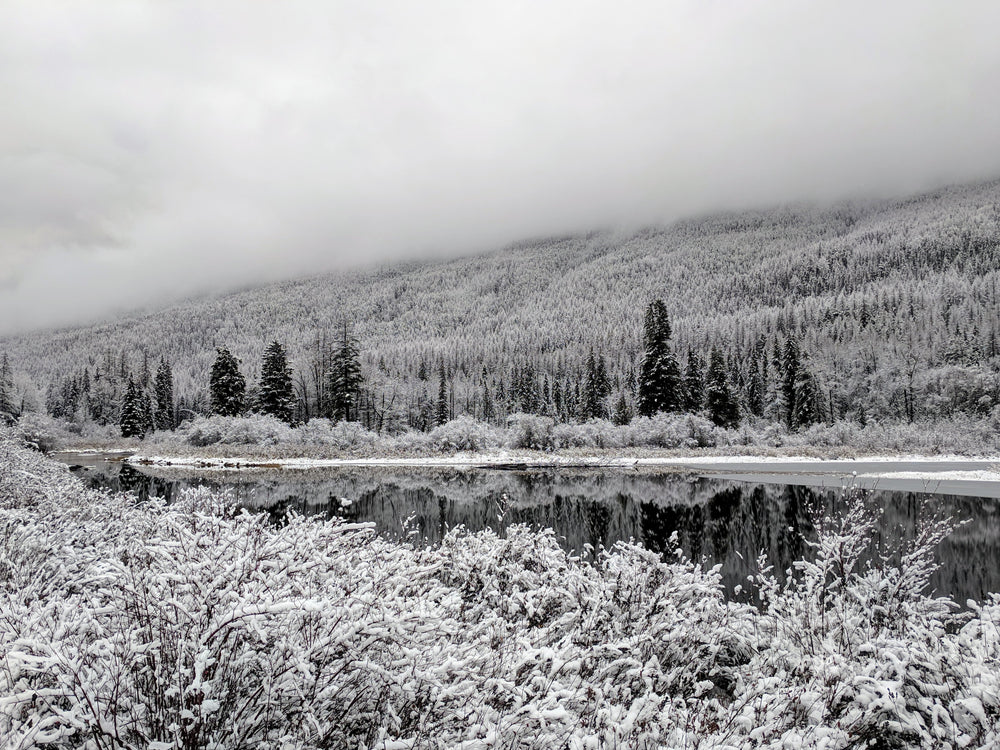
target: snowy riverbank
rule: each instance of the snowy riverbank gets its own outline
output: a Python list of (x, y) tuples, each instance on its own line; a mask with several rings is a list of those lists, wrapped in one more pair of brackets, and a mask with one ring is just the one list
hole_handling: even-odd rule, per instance
[(859, 557), (872, 535), (877, 511), (856, 494), (843, 515), (823, 522), (813, 561), (797, 563), (798, 575), (783, 585), (762, 570), (752, 585), (762, 594), (759, 607), (724, 600), (717, 572), (685, 561), (665, 562), (654, 554), (624, 543), (599, 553), (596, 565), (570, 556), (547, 534), (512, 526), (505, 534), (450, 532), (439, 547), (421, 548), (377, 538), (367, 526), (293, 516), (282, 526), (226, 509), (226, 497), (188, 491), (169, 506), (88, 489), (56, 463), (0, 438), (0, 566), (6, 582), (0, 601), (0, 746), (29, 748), (250, 746), (420, 748), (556, 747), (849, 748), (877, 742), (886, 747), (995, 747), (1000, 740), (1000, 600), (992, 599), (960, 614), (953, 603), (921, 594), (947, 526), (930, 522), (916, 546), (863, 567)]

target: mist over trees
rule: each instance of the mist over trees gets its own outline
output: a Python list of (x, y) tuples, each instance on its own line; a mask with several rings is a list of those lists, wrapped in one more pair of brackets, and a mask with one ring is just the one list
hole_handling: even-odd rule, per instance
[(917, 422), (957, 417), (987, 418), (1000, 404), (1000, 303), (1000, 182), (947, 189), (908, 200), (713, 215), (624, 236), (607, 233), (526, 243), (487, 255), (332, 275), (266, 287), (93, 327), (11, 338), (0, 342), (12, 370), (5, 397), (12, 404), (30, 404), (77, 424), (118, 424), (131, 379), (153, 402), (154, 426), (168, 423), (156, 362), (169, 363), (173, 422), (203, 414), (260, 410), (271, 386), (253, 363), (263, 363), (267, 347), (280, 340), (294, 396), (290, 421), (353, 419), (378, 432), (425, 430), (462, 415), (499, 425), (518, 412), (543, 415), (559, 423), (599, 418), (626, 421), (636, 414), (701, 411), (719, 424), (764, 419), (797, 431), (817, 422)]

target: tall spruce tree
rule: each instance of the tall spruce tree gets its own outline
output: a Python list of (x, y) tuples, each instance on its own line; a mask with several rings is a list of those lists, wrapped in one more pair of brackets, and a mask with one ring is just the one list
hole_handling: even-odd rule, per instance
[(631, 421), (632, 417), (631, 409), (627, 400), (625, 392), (623, 390), (620, 394), (615, 406), (613, 416), (613, 422), (618, 425), (626, 425)]
[(147, 407), (148, 401), (146, 396), (137, 385), (130, 375), (127, 385), (120, 412), (119, 425), (123, 437), (144, 437), (148, 427)]
[(795, 404), (792, 419), (792, 428), (797, 429), (822, 421), (823, 417), (820, 391), (813, 374), (805, 367), (801, 367), (795, 386)]
[(257, 402), (259, 410), (263, 413), (273, 416), (282, 421), (292, 424), (295, 402), (291, 372), (284, 349), (279, 342), (273, 341), (262, 356), (260, 388)]
[(447, 379), (444, 365), (442, 360), (439, 370), (439, 387), (437, 399), (435, 406), (434, 421), (436, 425), (442, 425), (448, 422), (449, 412), (449, 407), (447, 395)]
[(711, 354), (706, 380), (705, 399), (705, 407), (711, 420), (717, 425), (727, 428), (732, 428), (737, 426), (739, 422), (739, 408), (730, 386), (724, 358), (718, 348), (713, 348)]
[(660, 411), (678, 411), (682, 406), (681, 390), (682, 382), (679, 365), (670, 348), (669, 341), (671, 330), (665, 304), (659, 299), (651, 302), (645, 314), (644, 333), (644, 354), (638, 382), (638, 412), (644, 416), (651, 416)]
[(800, 354), (798, 343), (794, 337), (790, 336), (786, 342), (781, 364), (781, 390), (784, 401), (786, 426), (790, 429), (794, 429), (795, 425), (797, 386), (801, 375), (800, 371), (801, 367)]
[(333, 419), (340, 421), (357, 421), (357, 405), (363, 380), (361, 372), (358, 343), (351, 333), (348, 323), (344, 322), (342, 329), (340, 347), (334, 356), (332, 366), (327, 376)]
[(0, 359), (0, 423), (7, 421), (13, 421), (18, 415), (19, 410), (15, 400), (13, 376), (8, 356), (5, 352), (1, 361)]
[(585, 420), (593, 418), (603, 418), (607, 415), (604, 402), (610, 391), (610, 386), (607, 375), (606, 363), (603, 356), (595, 356), (592, 347), (587, 358), (583, 397), (580, 417)]
[(684, 398), (683, 409), (688, 412), (697, 412), (702, 408), (704, 397), (704, 385), (703, 364), (700, 357), (693, 349), (689, 349), (684, 378), (683, 394)]
[(210, 378), (210, 388), (211, 408), (213, 413), (224, 416), (237, 416), (243, 413), (245, 406), (246, 382), (239, 369), (239, 363), (226, 347), (219, 347), (217, 351), (217, 357), (212, 367)]
[(161, 357), (155, 376), (154, 386), (155, 398), (154, 420), (156, 429), (163, 430), (173, 430), (175, 426), (172, 369), (165, 359)]

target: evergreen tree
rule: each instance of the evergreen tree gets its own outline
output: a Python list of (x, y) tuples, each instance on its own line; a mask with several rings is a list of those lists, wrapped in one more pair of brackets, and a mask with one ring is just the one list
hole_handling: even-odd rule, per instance
[(436, 425), (443, 425), (448, 421), (449, 411), (449, 406), (447, 396), (446, 374), (444, 366), (442, 361), (439, 371), (439, 386), (438, 395), (435, 407), (434, 420)]
[(224, 416), (237, 416), (243, 413), (245, 404), (246, 384), (244, 376), (240, 373), (238, 361), (226, 348), (221, 347), (217, 349), (217, 357), (212, 367), (210, 378), (210, 386), (211, 408), (213, 413)]
[(148, 429), (147, 406), (148, 402), (146, 397), (131, 377), (129, 377), (120, 413), (119, 424), (123, 438), (143, 437)]
[(683, 394), (684, 398), (683, 409), (688, 412), (698, 412), (702, 407), (704, 396), (703, 365), (699, 356), (694, 351), (689, 349), (683, 384)]
[(622, 391), (615, 406), (613, 417), (614, 424), (623, 425), (627, 424), (631, 421), (632, 417), (631, 409), (628, 402), (624, 391)]
[(820, 392), (813, 375), (807, 368), (801, 368), (796, 383), (795, 403), (792, 424), (793, 428), (798, 429), (822, 421), (822, 406)]
[(603, 418), (605, 414), (604, 402), (610, 390), (610, 386), (607, 376), (606, 364), (603, 356), (595, 357), (593, 349), (591, 349), (587, 360), (583, 399), (581, 405), (581, 418), (585, 420), (593, 418)]
[(648, 306), (645, 317), (644, 338), (644, 355), (640, 371), (638, 386), (638, 403), (640, 415), (651, 416), (660, 411), (678, 411), (682, 405), (681, 393), (682, 381), (679, 366), (669, 346), (671, 330), (665, 306), (662, 300), (656, 300)]
[(482, 418), (484, 422), (490, 423), (494, 421), (496, 417), (494, 403), (488, 384), (483, 383), (482, 410)]
[(731, 390), (723, 356), (717, 348), (713, 348), (711, 354), (706, 380), (705, 405), (711, 420), (717, 425), (727, 428), (732, 428), (737, 426), (739, 422), (739, 409), (735, 398)]
[(675, 412), (683, 410), (683, 378), (679, 363), (669, 346), (661, 359), (661, 386), (660, 401), (661, 407), (658, 411)]
[(781, 388), (785, 409), (784, 415), (786, 426), (790, 429), (795, 428), (794, 417), (796, 410), (796, 404), (797, 384), (800, 379), (801, 362), (798, 344), (793, 336), (787, 339), (782, 360), (782, 381)]
[(332, 367), (327, 376), (332, 408), (333, 418), (337, 420), (357, 421), (356, 407), (363, 381), (361, 373), (358, 344), (355, 338), (351, 335), (348, 324), (344, 322), (340, 347), (334, 357)]
[(141, 416), (144, 428), (144, 434), (150, 433), (156, 430), (156, 425), (154, 415), (154, 408), (152, 396), (144, 389), (140, 389), (141, 396), (140, 401)]
[(171, 367), (162, 357), (156, 372), (154, 385), (155, 399), (154, 421), (157, 429), (162, 430), (174, 430), (174, 417), (173, 381)]
[(746, 392), (746, 401), (748, 410), (756, 416), (762, 416), (764, 411), (765, 397), (765, 387), (760, 365), (758, 358), (754, 357), (751, 361), (749, 374), (747, 379)]
[(14, 386), (12, 371), (9, 362), (8, 356), (5, 352), (1, 361), (0, 359), (0, 424), (4, 421), (13, 421), (18, 415), (19, 410), (15, 401)]
[(669, 341), (672, 332), (665, 304), (661, 299), (656, 299), (647, 306), (644, 321), (644, 348), (646, 352), (659, 346), (663, 346)]
[(292, 424), (295, 401), (290, 367), (288, 365), (285, 351), (279, 342), (273, 341), (265, 352), (262, 360), (260, 388), (257, 402), (259, 410), (263, 413), (273, 416), (282, 421)]

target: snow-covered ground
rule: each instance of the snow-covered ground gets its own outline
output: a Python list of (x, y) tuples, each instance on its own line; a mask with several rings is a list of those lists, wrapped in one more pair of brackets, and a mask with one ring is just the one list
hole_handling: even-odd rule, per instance
[(1000, 479), (1000, 457), (973, 459), (963, 456), (879, 456), (847, 460), (843, 459), (825, 460), (808, 457), (766, 456), (616, 457), (605, 455), (582, 456), (578, 455), (501, 452), (486, 453), (457, 453), (445, 456), (334, 458), (257, 458), (153, 455), (133, 454), (124, 459), (127, 463), (212, 468), (269, 467), (295, 469), (347, 466), (437, 466), (454, 467), (523, 465), (533, 467), (586, 466), (607, 467), (659, 466), (690, 470), (723, 471), (734, 469), (744, 472), (763, 471), (770, 473), (859, 473), (883, 475), (907, 473), (917, 476), (975, 472), (983, 478)]

